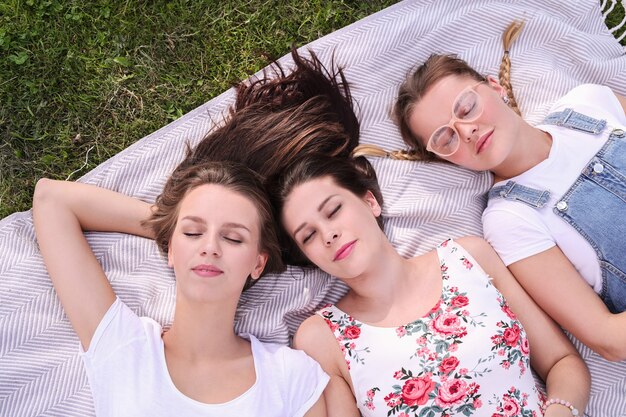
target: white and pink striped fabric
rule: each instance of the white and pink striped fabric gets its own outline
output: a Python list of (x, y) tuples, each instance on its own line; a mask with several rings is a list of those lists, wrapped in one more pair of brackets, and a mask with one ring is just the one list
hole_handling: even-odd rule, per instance
[[(336, 61), (344, 66), (359, 108), (363, 143), (375, 143), (389, 150), (403, 147), (400, 137), (389, 116), (396, 91), (406, 72), (433, 52), (457, 53), (485, 74), (496, 75), (502, 51), (501, 33), (513, 18), (526, 20), (526, 28), (512, 49), (512, 80), (520, 106), (527, 119), (536, 124), (545, 115), (552, 102), (578, 84), (590, 82), (611, 86), (617, 93), (626, 94), (626, 54), (605, 25), (598, 0), (518, 0), (407, 0), (307, 45), (327, 62), (334, 51)], [(0, 222), (0, 416), (90, 416), (94, 413), (87, 379), (78, 355), (78, 341), (58, 302), (37, 249), (30, 211), (11, 215)], [(385, 198), (388, 236), (401, 252), (407, 256), (429, 250), (446, 238), (481, 233), (480, 215), (485, 203), (484, 194), (492, 182), (489, 175), (443, 165), (375, 159), (371, 160), (377, 169)], [(85, 175), (81, 181), (97, 184), (150, 201), (156, 197), (171, 170), (182, 160), (185, 141), (197, 142), (211, 127), (212, 121), (234, 101), (232, 91), (228, 91), (167, 126), (146, 137)], [(299, 322), (322, 304), (335, 301), (345, 292), (344, 286), (321, 272), (292, 269), (280, 276), (266, 277), (243, 296), (238, 313), (237, 331), (255, 334), (262, 340), (286, 343)], [(150, 316), (165, 324), (171, 319), (174, 296), (174, 278), (151, 240), (117, 234), (90, 233), (88, 238), (120, 298), (139, 314)], [(609, 363), (577, 343), (593, 374), (592, 398), (585, 415), (596, 417), (626, 416), (626, 362)]]

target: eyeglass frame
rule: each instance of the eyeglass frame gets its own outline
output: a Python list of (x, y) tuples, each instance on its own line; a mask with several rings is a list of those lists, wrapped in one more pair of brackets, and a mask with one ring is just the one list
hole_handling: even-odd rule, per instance
[[(426, 150), (435, 154), (441, 157), (446, 157), (455, 154), (459, 149), (461, 140), (460, 135), (454, 124), (459, 121), (466, 123), (470, 123), (478, 119), (483, 114), (484, 108), (482, 105), (482, 98), (475, 89), (480, 85), (488, 81), (486, 79), (472, 85), (465, 87), (456, 97), (453, 102), (451, 111), (452, 117), (448, 123), (440, 126), (432, 132), (426, 145)], [(462, 119), (457, 117), (454, 112), (455, 106), (460, 97), (469, 90), (473, 90), (477, 96), (481, 105), (480, 113), (470, 119)], [(443, 128), (450, 128), (457, 134), (458, 139), (456, 148), (451, 153), (443, 154), (434, 150), (431, 145), (434, 135)]]

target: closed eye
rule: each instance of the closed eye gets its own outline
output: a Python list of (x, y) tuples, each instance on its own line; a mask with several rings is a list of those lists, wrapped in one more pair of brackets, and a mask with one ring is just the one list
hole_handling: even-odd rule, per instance
[(183, 233), (185, 236), (192, 237), (197, 237), (201, 235), (201, 233), (195, 233), (185, 232)]
[(224, 236), (223, 238), (227, 241), (233, 243), (239, 244), (243, 242), (242, 240), (235, 238)]
[(302, 244), (306, 244), (311, 239), (315, 233), (315, 231), (313, 231), (310, 233), (303, 239)]
[(332, 217), (341, 209), (342, 205), (340, 204), (339, 204), (329, 213), (328, 217), (330, 218)]

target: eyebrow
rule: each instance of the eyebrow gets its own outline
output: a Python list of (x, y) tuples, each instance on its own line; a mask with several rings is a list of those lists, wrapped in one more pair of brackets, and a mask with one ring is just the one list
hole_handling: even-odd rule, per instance
[[(317, 211), (320, 212), (329, 200), (337, 195), (338, 194), (333, 194), (324, 199), (317, 208)], [(293, 233), (294, 238), (294, 236), (308, 224), (305, 222), (301, 224), (301, 225), (297, 227)]]
[[(244, 225), (239, 223), (231, 222), (229, 222), (222, 225), (222, 226), (226, 228), (233, 228), (244, 229), (250, 233), (250, 229)], [(196, 223), (205, 224), (206, 224), (206, 222), (203, 218), (196, 216), (189, 215), (182, 218), (181, 221), (186, 220), (192, 221)]]

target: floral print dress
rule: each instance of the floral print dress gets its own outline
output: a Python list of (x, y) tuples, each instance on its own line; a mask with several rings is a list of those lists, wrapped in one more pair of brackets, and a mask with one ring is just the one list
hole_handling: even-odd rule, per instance
[(358, 407), (363, 416), (426, 417), (444, 416), (539, 417), (542, 399), (529, 368), (529, 345), (524, 329), (486, 274), (468, 253), (451, 239), (439, 245), (437, 249), (443, 282), (441, 299), (425, 316), (403, 326), (392, 328), (377, 327), (362, 323), (332, 305), (318, 311), (333, 332), (342, 350), (350, 372)]

